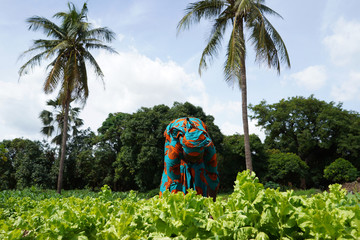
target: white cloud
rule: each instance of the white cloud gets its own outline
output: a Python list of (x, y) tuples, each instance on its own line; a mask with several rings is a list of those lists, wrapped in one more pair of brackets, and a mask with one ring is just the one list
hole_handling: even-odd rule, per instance
[(313, 91), (318, 90), (322, 87), (323, 87), (327, 79), (327, 76), (325, 67), (320, 65), (315, 65), (317, 66), (312, 66), (308, 67), (302, 71), (290, 75), (290, 78), (295, 79), (298, 86), (306, 88), (308, 90)]
[(207, 95), (203, 82), (194, 74), (187, 74), (184, 69), (171, 60), (165, 62), (158, 59), (151, 59), (134, 51), (130, 52), (122, 52), (118, 55), (102, 53), (96, 58), (105, 75), (105, 90), (100, 82), (96, 82), (94, 78), (89, 79), (89, 87), (90, 91), (89, 98), (81, 116), (85, 119), (85, 124), (95, 130), (99, 127), (109, 113), (120, 112), (133, 112), (142, 107), (151, 107), (158, 104), (165, 104), (171, 107), (174, 101), (183, 102), (188, 101), (194, 104), (203, 106), (207, 101)]
[[(243, 129), (242, 120), (239, 119), (239, 124), (235, 124), (231, 122), (226, 121), (220, 126), (221, 132), (225, 135), (231, 135), (237, 133), (242, 134), (244, 133)], [(256, 120), (249, 120), (249, 134), (256, 134), (264, 143), (265, 138), (265, 134), (263, 130), (259, 127), (256, 126), (257, 122)]]
[[(133, 113), (141, 107), (152, 107), (159, 104), (173, 105), (174, 101), (183, 102), (188, 101), (197, 106), (202, 107), (206, 114), (214, 115), (216, 123), (223, 133), (229, 135), (242, 131), (241, 102), (237, 101), (222, 101), (209, 95), (203, 82), (196, 73), (189, 74), (180, 66), (171, 60), (150, 59), (134, 50), (127, 52), (121, 52), (117, 55), (101, 52), (95, 57), (105, 76), (105, 88), (101, 81), (95, 78), (91, 68), (88, 69), (88, 81), (90, 94), (87, 103), (80, 116), (84, 121), (84, 127), (89, 127), (95, 132), (110, 113), (121, 112)], [(33, 139), (42, 139), (43, 137), (40, 133), (41, 123), (38, 116), (41, 111), (46, 108), (46, 101), (53, 98), (57, 94), (45, 95), (42, 90), (43, 82), (46, 73), (44, 68), (36, 68), (32, 73), (22, 78), (19, 84), (17, 81), (12, 82), (0, 81), (0, 88), (3, 92), (0, 96), (0, 139), (12, 139), (18, 137), (23, 137)], [(250, 123), (250, 132), (258, 134), (257, 130)]]
[(228, 122), (224, 122), (220, 127), (221, 131), (224, 135), (231, 135), (236, 133), (243, 134), (243, 128), (242, 124), (236, 124)]
[(328, 49), (332, 60), (335, 65), (342, 66), (350, 63), (354, 61), (358, 63), (360, 59), (359, 57), (360, 51), (360, 22), (356, 21), (347, 21), (343, 18), (339, 18), (332, 28), (332, 33), (324, 38), (323, 42)]
[(331, 94), (335, 99), (337, 101), (345, 101), (359, 99), (360, 101), (360, 72), (351, 72), (349, 75), (348, 80), (344, 81), (339, 85), (334, 85), (332, 88)]
[(42, 80), (44, 75), (44, 69), (36, 68), (31, 75), (28, 75), (21, 78), (20, 82), (14, 81), (10, 82), (4, 81), (0, 81), (0, 87), (1, 91), (0, 100), (0, 141), (3, 139), (12, 139), (17, 137), (21, 137), (40, 140), (42, 137), (40, 133), (41, 123), (38, 118), (39, 114), (45, 107), (46, 100), (50, 98), (43, 93), (42, 88), (43, 84)]

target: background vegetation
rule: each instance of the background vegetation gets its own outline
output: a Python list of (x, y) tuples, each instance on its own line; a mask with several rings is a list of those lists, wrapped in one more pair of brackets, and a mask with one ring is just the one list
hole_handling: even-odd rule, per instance
[[(123, 113), (110, 113), (96, 133), (88, 129), (73, 131), (69, 137), (64, 170), (64, 188), (98, 190), (106, 184), (114, 191), (122, 191), (135, 190), (146, 191), (158, 188), (163, 168), (163, 147), (164, 143), (163, 132), (169, 122), (177, 117), (192, 116), (200, 118), (206, 123), (217, 150), (221, 186), (220, 191), (231, 191), (238, 172), (246, 169), (245, 162), (244, 137), (238, 134), (226, 136), (221, 133), (219, 127), (215, 125), (213, 116), (205, 114), (202, 108), (188, 103), (175, 102), (172, 107), (157, 105), (151, 108), (142, 108), (133, 114)], [(337, 182), (354, 181), (359, 176), (360, 134), (360, 117), (358, 113), (344, 110), (340, 104), (327, 103), (311, 96), (307, 98), (294, 97), (272, 104), (261, 103), (250, 107), (252, 115), (267, 132), (264, 144), (257, 135), (249, 135), (255, 171), (261, 182), (270, 187), (320, 188), (324, 189), (331, 183)], [(0, 189), (21, 189), (33, 186), (49, 189), (56, 189), (60, 145), (17, 138), (0, 142), (1, 149), (0, 168)], [(345, 162), (346, 166), (339, 161)]]

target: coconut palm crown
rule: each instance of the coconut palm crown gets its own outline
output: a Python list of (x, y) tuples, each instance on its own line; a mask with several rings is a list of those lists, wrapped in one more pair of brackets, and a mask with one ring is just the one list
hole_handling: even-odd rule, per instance
[(185, 11), (185, 15), (178, 24), (178, 32), (187, 29), (193, 24), (198, 23), (202, 20), (210, 20), (213, 24), (207, 44), (202, 53), (199, 65), (199, 74), (206, 69), (213, 58), (218, 55), (221, 45), (227, 30), (231, 30), (226, 52), (226, 59), (224, 65), (224, 69), (225, 81), (232, 85), (239, 84), (242, 96), (242, 113), (244, 133), (246, 168), (252, 170), (252, 165), (249, 138), (247, 106), (246, 68), (245, 61), (247, 49), (246, 46), (246, 41), (250, 42), (254, 48), (256, 55), (256, 61), (261, 64), (265, 64), (270, 68), (275, 68), (280, 74), (280, 65), (283, 63), (290, 67), (290, 59), (285, 45), (280, 35), (266, 17), (266, 14), (281, 17), (279, 14), (265, 5), (265, 0), (203, 0), (189, 4)]

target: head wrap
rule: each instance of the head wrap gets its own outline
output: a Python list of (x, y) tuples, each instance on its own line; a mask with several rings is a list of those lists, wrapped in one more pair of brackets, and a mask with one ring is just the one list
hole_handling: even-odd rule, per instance
[(198, 128), (191, 122), (189, 118), (187, 118), (186, 129), (184, 135), (180, 137), (180, 143), (183, 147), (183, 149), (186, 153), (190, 153), (195, 152), (200, 153), (204, 151), (204, 148), (208, 146), (212, 141), (207, 132), (203, 130)]

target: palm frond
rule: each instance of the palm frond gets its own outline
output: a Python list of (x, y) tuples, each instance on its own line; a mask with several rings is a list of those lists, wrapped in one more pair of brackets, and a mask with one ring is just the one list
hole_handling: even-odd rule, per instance
[(281, 62), (285, 63), (289, 68), (291, 66), (290, 62), (290, 58), (286, 47), (285, 44), (280, 35), (270, 22), (269, 22), (266, 17), (265, 20), (267, 27), (268, 30), (271, 34), (272, 39), (273, 39), (280, 56)]
[(53, 120), (53, 114), (50, 112), (46, 110), (43, 110), (39, 115), (39, 117), (44, 125), (50, 125)]
[(290, 66), (290, 61), (288, 53), (285, 45), (279, 34), (276, 30), (267, 19), (264, 15), (258, 15), (247, 23), (251, 33), (250, 38), (255, 49), (256, 55), (256, 61), (260, 63), (266, 63), (269, 68), (274, 67), (280, 74), (280, 68), (281, 62), (286, 63), (289, 68)]
[(52, 67), (46, 79), (44, 84), (44, 88), (43, 88), (45, 93), (51, 93), (57, 87), (59, 80), (60, 82), (63, 77), (64, 63), (62, 58), (64, 53), (59, 54), (57, 57), (54, 61), (49, 64), (47, 68)]
[[(82, 86), (82, 97), (80, 97), (80, 101), (82, 102), (83, 106), (84, 106), (88, 97), (89, 93), (88, 83), (87, 78), (87, 72), (85, 60), (83, 56), (81, 56), (81, 57), (79, 60), (79, 65), (81, 76), (79, 81)], [(103, 83), (104, 85), (104, 81), (102, 79)], [(74, 110), (75, 112), (75, 109)]]
[(99, 39), (103, 40), (107, 42), (111, 42), (111, 41), (115, 40), (115, 36), (116, 36), (114, 32), (109, 29), (105, 27), (100, 27), (102, 28), (98, 28), (92, 29), (86, 32), (84, 37), (86, 38), (90, 37), (91, 38)]
[[(233, 85), (234, 85), (237, 80), (239, 79), (239, 75), (241, 67), (242, 58), (245, 59), (246, 48), (245, 47), (245, 40), (242, 34), (242, 26), (238, 22), (242, 20), (239, 20), (235, 17), (233, 25), (233, 29), (230, 37), (227, 50), (226, 59), (224, 66), (224, 70), (225, 80), (228, 84)], [(241, 27), (241, 29), (238, 28)]]
[(42, 127), (40, 132), (46, 136), (49, 137), (53, 134), (55, 128), (53, 127), (55, 126), (50, 125), (52, 126), (46, 126)]
[(91, 52), (86, 51), (83, 56), (85, 60), (90, 62), (90, 63), (94, 68), (96, 75), (102, 79), (103, 79), (104, 75), (100, 67), (93, 56), (89, 53)]
[(227, 6), (226, 1), (222, 0), (203, 0), (194, 3), (190, 3), (186, 9), (185, 10), (185, 15), (179, 22), (177, 26), (178, 32), (178, 33), (183, 30), (188, 29), (191, 25), (195, 23), (199, 23), (201, 19), (211, 19), (221, 14), (223, 7)]
[(65, 50), (71, 47), (71, 43), (70, 42), (65, 40), (66, 41), (58, 41), (56, 45), (52, 45), (48, 47), (47, 46), (48, 51), (48, 55), (46, 57), (48, 58), (56, 54), (56, 53), (61, 54), (61, 51), (64, 50)]
[(45, 18), (37, 16), (33, 16), (35, 17), (28, 18), (27, 21), (29, 24), (29, 25), (28, 29), (31, 30), (36, 31), (40, 28), (42, 28), (43, 32), (49, 36), (59, 39), (61, 39), (65, 37), (64, 33), (63, 33), (61, 28), (51, 21)]
[(26, 55), (26, 54), (35, 52), (41, 50), (45, 51), (52, 47), (57, 45), (59, 42), (59, 40), (53, 40), (37, 39), (39, 40), (34, 40), (33, 45), (33, 46), (24, 52), (20, 55), (20, 58)]
[(283, 19), (283, 17), (278, 13), (272, 9), (262, 4), (259, 4), (258, 7), (260, 9), (263, 14), (267, 14), (275, 16), (280, 18)]
[(222, 18), (218, 18), (213, 26), (209, 40), (206, 47), (204, 48), (200, 61), (198, 70), (200, 75), (201, 75), (201, 70), (207, 68), (207, 62), (212, 60), (215, 55), (216, 57), (221, 46), (221, 42), (227, 26), (228, 19), (224, 17), (220, 17)]
[(19, 72), (19, 76), (20, 76), (24, 75), (28, 73), (28, 70), (30, 70), (37, 66), (40, 66), (42, 61), (43, 61), (44, 57), (44, 56), (48, 54), (48, 51), (44, 51), (36, 55), (29, 60), (23, 65), (20, 67)]
[(107, 52), (118, 54), (118, 52), (114, 49), (113, 48), (103, 44), (95, 43), (86, 43), (85, 45), (85, 49), (103, 49), (109, 51)]

